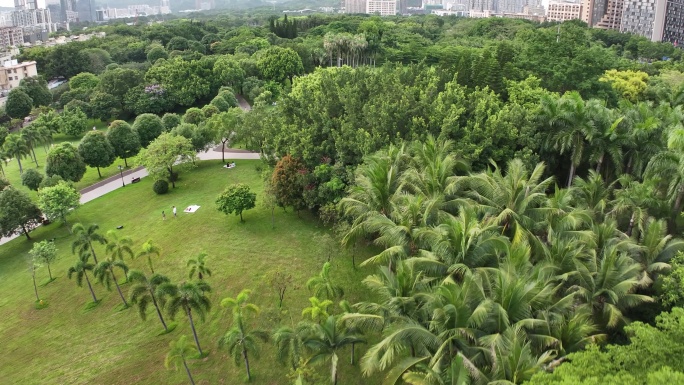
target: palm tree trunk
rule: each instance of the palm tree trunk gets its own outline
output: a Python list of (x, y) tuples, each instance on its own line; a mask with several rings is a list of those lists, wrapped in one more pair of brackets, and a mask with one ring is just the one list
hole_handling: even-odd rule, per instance
[(597, 174), (600, 174), (601, 167), (604, 160), (605, 154), (606, 153), (602, 153), (602, 154), (598, 160), (597, 163), (596, 170), (595, 170)]
[(119, 285), (117, 279), (113, 270), (114, 269), (110, 267), (110, 272), (114, 281), (118, 292), (126, 308), (130, 307), (129, 306), (124, 296), (123, 295)]
[(17, 160), (20, 171), (20, 174), (23, 174), (23, 170), (20, 160), (20, 156), (17, 156)]
[(37, 159), (33, 146), (31, 146), (31, 151), (33, 155), (34, 162), (35, 162), (37, 168), (39, 166), (37, 160)]
[(672, 216), (670, 223), (669, 229), (670, 233), (674, 233), (676, 230), (676, 217), (681, 213), (682, 209), (682, 205), (684, 201), (684, 183), (679, 188), (678, 194), (674, 204)]
[(568, 188), (571, 187), (573, 178), (574, 178), (575, 168), (574, 162), (573, 164), (571, 161), (571, 165), (568, 178), (567, 186)]
[(183, 358), (183, 363), (186, 370), (186, 372), (189, 378), (192, 385), (196, 385), (195, 384), (194, 380), (190, 372), (184, 357)]
[[(90, 246), (91, 252), (93, 256), (95, 264), (99, 263), (98, 262), (96, 256), (96, 252), (95, 254), (94, 249), (92, 245), (92, 242), (88, 242), (89, 246)], [(66, 224), (66, 221), (65, 222)]]
[(350, 360), (351, 365), (354, 365), (355, 349), (355, 343), (352, 343), (351, 346), (351, 362)]
[(152, 290), (150, 290), (151, 297), (159, 318), (166, 332), (167, 330), (168, 332), (168, 328), (163, 318), (163, 316), (157, 303), (156, 298)]
[(222, 163), (225, 164), (225, 145), (226, 141), (224, 141), (226, 140), (222, 141)]
[[(32, 275), (34, 290), (37, 302), (38, 301), (40, 301), (39, 295), (38, 294), (36, 281), (35, 276), (35, 269)], [(34, 269), (36, 268), (34, 267), (33, 267)]]
[(84, 272), (85, 277), (90, 291), (94, 302), (97, 302), (97, 299), (91, 284), (88, 277), (87, 272)]
[(244, 344), (243, 347), (242, 351), (246, 367), (247, 374), (248, 378), (248, 382), (251, 381), (251, 375), (248, 357), (247, 351), (244, 347)]
[(201, 357), (203, 354), (197, 335), (190, 309), (186, 307), (186, 313), (189, 318), (190, 321), (194, 339), (196, 343), (197, 348), (200, 355)]
[(151, 270), (151, 273), (154, 274), (153, 264), (151, 259), (150, 255), (147, 255), (148, 263)]
[(633, 212), (631, 216), (626, 234), (626, 235), (631, 237), (635, 221), (635, 212)]

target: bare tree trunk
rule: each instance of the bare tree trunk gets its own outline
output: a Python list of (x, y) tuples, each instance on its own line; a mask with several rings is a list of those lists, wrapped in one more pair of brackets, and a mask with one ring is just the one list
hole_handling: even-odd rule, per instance
[(123, 295), (121, 290), (114, 272), (112, 267), (110, 267), (110, 272), (114, 281), (118, 292), (126, 308), (130, 307), (129, 306), (124, 296)]
[(222, 163), (225, 164), (225, 142), (226, 144), (225, 140), (223, 141), (222, 142)]
[(153, 291), (151, 290), (150, 289), (151, 298), (152, 296), (153, 303), (157, 312), (159, 318), (166, 332), (167, 330), (168, 332), (168, 328), (163, 318), (163, 316), (157, 303), (156, 298)]
[(31, 153), (32, 151), (34, 161), (36, 165), (37, 168), (39, 165), (37, 161), (37, 156), (36, 158), (35, 152), (33, 146), (31, 146)]
[(25, 226), (26, 225), (22, 225), (22, 227), (25, 237), (26, 235), (27, 240), (32, 240), (32, 239), (29, 235), (29, 233)]
[(186, 307), (186, 313), (189, 318), (190, 321), (194, 339), (196, 343), (197, 348), (200, 355), (201, 356), (203, 355), (197, 335), (190, 309)]
[(194, 380), (190, 372), (185, 359), (183, 356), (183, 363), (186, 370), (186, 372), (189, 378), (192, 385), (196, 385), (195, 384)]
[(85, 277), (90, 291), (94, 302), (97, 302), (97, 299), (91, 284), (88, 277), (87, 272), (84, 272)]
[(50, 264), (48, 262), (47, 266), (49, 274), (49, 277), (51, 281), (54, 279), (51, 274)]
[(20, 160), (20, 156), (17, 156), (17, 161), (19, 166), (20, 172), (20, 174), (23, 174), (23, 170)]
[(100, 168), (98, 167), (96, 167), (98, 174), (98, 175), (101, 180), (102, 176), (100, 170)]
[(633, 212), (631, 216), (626, 234), (626, 235), (631, 237), (635, 221), (635, 212)]
[(37, 302), (38, 301), (40, 301), (39, 295), (38, 294), (36, 281), (35, 276), (35, 265), (33, 268), (34, 270), (32, 274), (32, 275), (34, 290)]
[(125, 157), (124, 156), (125, 167), (128, 168), (127, 162), (127, 158)]

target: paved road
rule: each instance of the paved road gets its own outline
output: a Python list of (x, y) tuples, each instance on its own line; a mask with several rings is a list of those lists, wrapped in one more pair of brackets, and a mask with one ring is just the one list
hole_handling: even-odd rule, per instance
[[(143, 178), (148, 176), (147, 170), (141, 167), (127, 171), (123, 173), (123, 181), (120, 175), (113, 176), (81, 190), (81, 196), (80, 203), (84, 204), (117, 189), (123, 187), (121, 183), (129, 184), (133, 178)], [(225, 151), (225, 160), (244, 159), (259, 159), (261, 155), (241, 149), (233, 149), (227, 148)], [(208, 151), (196, 154), (200, 160), (211, 160), (222, 159), (222, 155), (221, 146), (219, 145)], [(247, 111), (252, 108), (242, 96), (236, 95), (241, 108)], [(11, 237), (1, 238), (0, 245), (4, 244), (21, 235), (16, 235)]]

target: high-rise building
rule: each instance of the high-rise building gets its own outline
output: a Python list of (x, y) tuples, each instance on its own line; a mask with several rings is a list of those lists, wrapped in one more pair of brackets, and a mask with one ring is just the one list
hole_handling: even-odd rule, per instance
[(653, 41), (661, 41), (663, 37), (663, 30), (665, 19), (665, 13), (667, 4), (667, 0), (625, 0), (620, 30), (622, 32), (632, 33), (646, 37)]
[(598, 21), (593, 26), (604, 29), (609, 29), (620, 30), (622, 18), (623, 11), (625, 0), (607, 0), (606, 3), (605, 10)]
[(548, 3), (548, 8), (546, 14), (546, 19), (549, 21), (557, 21), (561, 22), (570, 20), (579, 19), (581, 14), (581, 4), (578, 2), (556, 1), (552, 1)]
[(667, 0), (667, 3), (665, 12), (663, 32), (662, 41), (672, 43), (676, 46), (681, 46), (684, 42), (684, 0)]
[(344, 5), (345, 3), (345, 13), (354, 14), (365, 13), (366, 11), (366, 0), (345, 0)]

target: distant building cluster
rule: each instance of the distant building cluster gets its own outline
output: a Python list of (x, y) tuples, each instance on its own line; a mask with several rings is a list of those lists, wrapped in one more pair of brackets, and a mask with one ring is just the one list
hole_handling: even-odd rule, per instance
[(550, 0), (547, 6), (543, 7), (540, 0), (422, 0), (422, 7), (407, 7), (407, 0), (343, 0), (343, 12), (354, 14), (362, 13), (386, 16), (410, 13), (428, 13), (444, 16), (451, 15), (475, 18), (502, 17), (527, 19), (540, 22), (547, 21), (561, 22), (578, 19), (584, 21), (591, 27), (616, 30), (635, 34), (646, 37), (653, 41), (670, 42), (676, 46), (684, 44), (684, 0)]
[(114, 19), (129, 18), (134, 18), (140, 16), (146, 16), (170, 14), (171, 12), (169, 0), (161, 0), (159, 6), (139, 5), (132, 5), (125, 8), (112, 8), (108, 7), (104, 8), (100, 8), (96, 10), (96, 21), (102, 22)]

